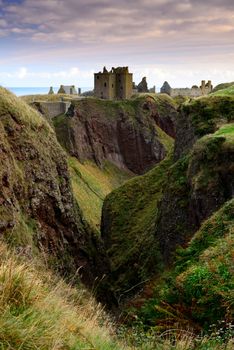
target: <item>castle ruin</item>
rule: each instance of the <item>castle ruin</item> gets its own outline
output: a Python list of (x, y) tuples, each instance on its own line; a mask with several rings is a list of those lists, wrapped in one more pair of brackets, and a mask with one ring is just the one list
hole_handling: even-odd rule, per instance
[(199, 87), (195, 85), (190, 88), (174, 88), (174, 89), (165, 81), (160, 91), (161, 93), (165, 93), (172, 97), (180, 96), (187, 97), (196, 97), (205, 96), (209, 94), (213, 89), (213, 87), (210, 80), (206, 83), (205, 80), (202, 80), (201, 82), (201, 86)]
[(104, 66), (103, 71), (104, 72), (94, 73), (94, 95), (99, 98), (104, 99), (129, 99), (132, 95), (132, 84), (133, 86), (132, 78), (133, 74), (128, 72), (128, 67), (120, 67), (114, 68), (113, 66), (110, 72)]

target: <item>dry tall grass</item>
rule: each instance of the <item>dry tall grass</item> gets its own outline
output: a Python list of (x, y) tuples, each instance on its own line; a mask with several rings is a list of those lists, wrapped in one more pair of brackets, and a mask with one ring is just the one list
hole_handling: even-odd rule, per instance
[(56, 279), (52, 274), (42, 269), (35, 268), (32, 261), (29, 266), (26, 262), (21, 261), (13, 254), (8, 252), (6, 246), (1, 243), (0, 248), (0, 347), (1, 350), (11, 349), (60, 350), (90, 349), (103, 350), (119, 350), (123, 348), (114, 341), (110, 335), (112, 330), (101, 307), (82, 289), (76, 289), (67, 285), (61, 280)]

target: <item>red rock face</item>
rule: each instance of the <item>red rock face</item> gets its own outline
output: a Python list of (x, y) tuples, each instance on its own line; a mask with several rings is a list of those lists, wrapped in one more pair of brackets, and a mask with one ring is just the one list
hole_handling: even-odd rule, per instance
[[(158, 134), (156, 126), (161, 124), (165, 130), (169, 130), (169, 134), (173, 134), (173, 122), (169, 115), (163, 122), (160, 122), (160, 115), (156, 110), (157, 107), (155, 102), (147, 103), (146, 109), (144, 100), (134, 105), (131, 101), (122, 102), (122, 106), (119, 102), (112, 101), (84, 100), (76, 103), (71, 110), (70, 117), (67, 117), (68, 121), (63, 126), (66, 130), (65, 134), (66, 142), (60, 139), (61, 143), (65, 143), (69, 153), (77, 157), (80, 161), (89, 160), (94, 160), (100, 167), (107, 160), (113, 163), (121, 169), (128, 170), (136, 174), (143, 174), (157, 163), (164, 159), (166, 155), (166, 149)], [(155, 118), (157, 114), (159, 119)]]

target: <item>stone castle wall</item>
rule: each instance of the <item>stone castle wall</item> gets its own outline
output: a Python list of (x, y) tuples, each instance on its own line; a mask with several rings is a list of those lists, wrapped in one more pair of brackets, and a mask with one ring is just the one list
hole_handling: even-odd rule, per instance
[(36, 101), (33, 103), (39, 111), (43, 114), (44, 114), (50, 118), (56, 117), (57, 116), (61, 114), (65, 114), (70, 106), (71, 103), (69, 102), (62, 102), (64, 101), (58, 102), (40, 102), (42, 101), (36, 102)]
[(210, 80), (206, 83), (205, 80), (202, 80), (201, 82), (201, 86), (199, 87), (195, 85), (190, 88), (171, 88), (168, 82), (164, 82), (163, 86), (161, 88), (161, 93), (165, 93), (171, 96), (172, 97), (180, 96), (187, 97), (195, 98), (196, 97), (205, 96), (209, 94), (212, 91), (213, 87)]
[(174, 88), (176, 89), (171, 89), (170, 94), (171, 97), (181, 96), (186, 97), (197, 97), (202, 96), (202, 92), (200, 88)]

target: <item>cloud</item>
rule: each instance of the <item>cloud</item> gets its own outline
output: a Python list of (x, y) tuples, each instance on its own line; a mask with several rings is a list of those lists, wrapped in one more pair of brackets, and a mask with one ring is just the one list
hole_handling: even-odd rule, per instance
[[(185, 70), (188, 77), (192, 67), (209, 66), (212, 62), (224, 72), (234, 70), (233, 56), (234, 50), (234, 0), (228, 0), (92, 0), (23, 0), (19, 2), (5, 1), (0, 0), (0, 38), (1, 52), (0, 63), (6, 65), (11, 64), (20, 75), (20, 79), (33, 78), (31, 70), (27, 67), (27, 71), (20, 70), (25, 64), (37, 66), (42, 73), (43, 79), (56, 79), (55, 74), (62, 79), (66, 75), (71, 80), (70, 70), (77, 66), (81, 71), (73, 71), (75, 77), (104, 65), (129, 65), (133, 67), (138, 66), (144, 71), (153, 64), (154, 68), (163, 66), (162, 71), (155, 72), (155, 76), (165, 74), (164, 69), (170, 71), (170, 76), (180, 77), (178, 73), (173, 73), (175, 67), (176, 72)], [(58, 66), (55, 73), (51, 73), (47, 65)], [(223, 60), (227, 68), (220, 67)], [(38, 75), (34, 75), (35, 80), (42, 78)]]
[(27, 68), (23, 67), (19, 69), (21, 70), (17, 73), (17, 77), (20, 79), (24, 79), (27, 75)]
[[(168, 35), (168, 29), (170, 30), (170, 34), (186, 36), (196, 28), (198, 32), (202, 25), (202, 37), (209, 31), (209, 23), (215, 19), (221, 19), (224, 23), (225, 20), (230, 21), (230, 26), (233, 26), (233, 15), (234, 1), (209, 0), (205, 1), (197, 0), (195, 4), (190, 0), (130, 0), (108, 1), (104, 0), (100, 1), (92, 0), (61, 0), (26, 0), (19, 4), (12, 4), (5, 2), (4, 10), (4, 19), (8, 24), (9, 30), (14, 22), (14, 27), (19, 29), (12, 32), (17, 35), (24, 35), (31, 38), (35, 41), (46, 41), (50, 42), (59, 40), (63, 42), (93, 43), (94, 41), (111, 43), (113, 37), (118, 38), (118, 42), (125, 42), (129, 39), (140, 39), (144, 36), (145, 40), (153, 38), (151, 33), (160, 33), (160, 37), (165, 39)], [(213, 28), (214, 32), (219, 32), (218, 28)]]

